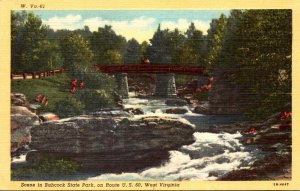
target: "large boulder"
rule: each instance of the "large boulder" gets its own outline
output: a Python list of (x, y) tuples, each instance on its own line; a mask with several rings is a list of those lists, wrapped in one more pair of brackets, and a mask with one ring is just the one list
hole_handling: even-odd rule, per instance
[(95, 117), (131, 117), (134, 115), (130, 113), (119, 108), (105, 108), (107, 109), (102, 109), (98, 111), (94, 112), (89, 112), (88, 115)]
[(29, 102), (27, 100), (25, 95), (21, 93), (11, 93), (11, 105), (14, 106), (18, 106), (29, 107)]
[(207, 114), (222, 114), (220, 115), (227, 114), (240, 114), (248, 110), (248, 108), (252, 103), (248, 101), (246, 94), (250, 93), (246, 91), (249, 89), (244, 86), (240, 85), (236, 85), (235, 81), (230, 80), (230, 76), (234, 73), (234, 69), (224, 67), (226, 68), (216, 68), (213, 75), (214, 79), (212, 85), (211, 91), (208, 91), (208, 100), (209, 104), (203, 107), (200, 107), (195, 110), (196, 113)]
[(177, 149), (183, 145), (190, 144), (194, 142), (193, 134), (194, 130), (193, 126), (187, 122), (171, 118), (147, 117), (138, 119), (134, 118), (120, 118), (102, 117), (81, 116), (62, 120), (44, 123), (31, 129), (32, 141), (30, 147), (38, 151), (28, 153), (27, 160), (34, 163), (45, 156), (67, 158), (76, 161), (81, 164), (82, 169), (115, 171), (134, 170), (159, 163), (168, 158), (168, 151)]
[(187, 101), (182, 99), (167, 99), (165, 102), (166, 105), (171, 106), (183, 106), (187, 105)]
[(171, 114), (184, 114), (188, 112), (189, 111), (185, 108), (168, 108), (170, 109), (166, 109), (166, 113)]
[(140, 108), (128, 108), (124, 110), (126, 111), (133, 114), (134, 115), (143, 115), (144, 113), (144, 111)]
[(194, 113), (201, 114), (209, 114), (208, 103), (206, 103), (195, 107), (193, 111)]
[(13, 152), (25, 145), (31, 142), (31, 138), (30, 131), (31, 127), (39, 124), (39, 118), (36, 114), (29, 111), (26, 107), (20, 106), (11, 106), (11, 151)]

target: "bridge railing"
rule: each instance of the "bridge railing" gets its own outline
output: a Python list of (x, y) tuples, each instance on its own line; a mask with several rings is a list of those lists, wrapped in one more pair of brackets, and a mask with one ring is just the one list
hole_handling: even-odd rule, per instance
[(11, 78), (12, 80), (17, 79), (37, 79), (58, 74), (64, 73), (65, 72), (69, 70), (63, 69), (55, 69), (53, 70), (46, 71), (34, 72), (18, 73), (12, 72), (11, 74)]
[(207, 68), (203, 66), (183, 66), (171, 64), (131, 64), (113, 65), (98, 64), (94, 65), (98, 70), (102, 72), (111, 74), (118, 73), (153, 73), (157, 74), (162, 73), (172, 73), (186, 75), (203, 75), (208, 74), (211, 69)]

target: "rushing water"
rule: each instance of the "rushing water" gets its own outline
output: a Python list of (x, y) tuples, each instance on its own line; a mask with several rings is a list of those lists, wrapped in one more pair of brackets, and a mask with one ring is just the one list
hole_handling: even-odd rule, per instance
[(252, 164), (254, 153), (247, 151), (239, 141), (242, 135), (238, 132), (234, 134), (222, 133), (214, 133), (204, 132), (210, 124), (229, 123), (241, 119), (241, 116), (208, 116), (192, 113), (188, 106), (182, 106), (189, 111), (185, 114), (166, 114), (165, 110), (169, 108), (173, 108), (178, 106), (169, 106), (165, 105), (165, 99), (146, 99), (136, 98), (131, 94), (129, 99), (124, 100), (124, 106), (127, 108), (140, 108), (144, 111), (144, 115), (138, 115), (134, 117), (155, 116), (164, 116), (180, 118), (184, 118), (196, 126), (196, 132), (192, 135), (196, 138), (194, 144), (182, 146), (179, 150), (170, 151), (170, 159), (165, 163), (155, 167), (151, 167), (135, 173), (128, 173), (114, 174), (110, 173), (88, 178), (90, 180), (191, 180), (195, 179), (200, 180), (214, 180), (226, 173), (234, 169), (245, 168)]
[[(234, 134), (224, 133), (209, 133), (208, 126), (212, 124), (220, 124), (231, 123), (238, 120), (242, 120), (241, 116), (210, 116), (192, 113), (188, 106), (181, 106), (189, 111), (185, 114), (166, 114), (165, 110), (169, 108), (174, 108), (179, 106), (167, 106), (164, 99), (156, 99), (158, 98), (149, 99), (135, 98), (132, 93), (129, 99), (124, 99), (124, 106), (127, 108), (140, 108), (144, 111), (143, 115), (133, 116), (137, 118), (148, 116), (164, 116), (177, 118), (182, 120), (186, 120), (195, 126), (196, 131), (193, 135), (195, 139), (194, 143), (190, 145), (186, 145), (177, 150), (169, 151), (170, 155), (169, 160), (159, 166), (150, 167), (141, 171), (133, 173), (124, 173), (118, 174), (108, 173), (100, 175), (96, 173), (78, 173), (71, 175), (67, 175), (30, 177), (24, 178), (27, 180), (111, 180), (215, 180), (226, 173), (235, 169), (246, 168), (250, 166), (259, 154), (258, 150), (251, 148), (245, 148), (239, 141), (242, 136), (238, 131)], [(25, 162), (25, 155), (22, 155), (20, 159), (14, 158), (13, 161), (14, 166)]]

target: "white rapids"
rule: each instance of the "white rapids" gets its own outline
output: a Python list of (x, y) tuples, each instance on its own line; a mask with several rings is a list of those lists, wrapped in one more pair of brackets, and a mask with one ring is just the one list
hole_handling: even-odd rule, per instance
[[(193, 135), (196, 141), (192, 144), (183, 146), (178, 150), (169, 151), (170, 156), (169, 160), (159, 166), (152, 167), (139, 171), (141, 172), (115, 174), (111, 173), (101, 174), (101, 175), (88, 178), (88, 180), (215, 180), (226, 173), (235, 169), (246, 168), (252, 164), (253, 158), (253, 153), (248, 152), (239, 141), (242, 135), (238, 132), (234, 134), (224, 133), (218, 133), (201, 132), (201, 122), (196, 125), (196, 131)], [(174, 117), (187, 120), (191, 119), (199, 121), (204, 115), (191, 113), (189, 106), (180, 106), (185, 108), (189, 111), (185, 114), (167, 114), (163, 112), (167, 109), (176, 107), (178, 106), (169, 106), (165, 105), (165, 99), (152, 99), (152, 100), (136, 98), (131, 96), (129, 99), (124, 100), (124, 104), (125, 108), (141, 108), (145, 113), (134, 117), (157, 116), (161, 116)]]

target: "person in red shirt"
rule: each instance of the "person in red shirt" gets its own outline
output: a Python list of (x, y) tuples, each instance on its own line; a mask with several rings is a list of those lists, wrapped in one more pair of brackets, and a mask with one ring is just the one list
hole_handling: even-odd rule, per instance
[(150, 64), (150, 61), (145, 55), (142, 59), (141, 63), (144, 64)]

